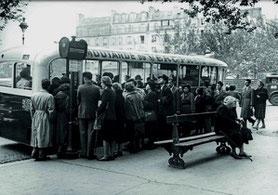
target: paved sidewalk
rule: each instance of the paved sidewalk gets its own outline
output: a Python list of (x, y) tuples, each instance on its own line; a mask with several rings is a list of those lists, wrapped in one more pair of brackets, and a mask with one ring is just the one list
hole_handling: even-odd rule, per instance
[(37, 162), (30, 160), (0, 165), (0, 172), (1, 194), (112, 194), (178, 194), (267, 194), (278, 194), (278, 188), (277, 184), (278, 176), (278, 137), (259, 135), (254, 133), (254, 140), (247, 146), (245, 151), (253, 155), (253, 163), (249, 160), (236, 160), (229, 156), (218, 155), (215, 150), (217, 144), (211, 143), (197, 147), (185, 154), (183, 158), (187, 167), (186, 169), (176, 169), (168, 167), (167, 163), (169, 156), (165, 150), (161, 148), (150, 151), (143, 151), (137, 154), (127, 154), (120, 158), (110, 162), (89, 161), (85, 159), (67, 160), (59, 160), (53, 157), (52, 160), (44, 162)]

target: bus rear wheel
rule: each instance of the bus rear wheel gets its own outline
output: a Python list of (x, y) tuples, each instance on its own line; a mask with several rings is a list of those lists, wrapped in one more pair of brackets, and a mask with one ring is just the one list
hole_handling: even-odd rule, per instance
[(272, 95), (271, 96), (269, 100), (272, 105), (277, 106), (278, 106), (278, 93), (276, 93)]

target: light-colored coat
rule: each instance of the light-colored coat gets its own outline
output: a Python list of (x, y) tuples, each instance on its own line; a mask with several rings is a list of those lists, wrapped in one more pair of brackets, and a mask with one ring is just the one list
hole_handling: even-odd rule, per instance
[(54, 103), (54, 97), (45, 90), (40, 90), (40, 91), (32, 95), (31, 100), (31, 105), (32, 123), (31, 144), (29, 144), (33, 147), (44, 148), (51, 147), (52, 145), (52, 136), (53, 134), (52, 129), (52, 125), (50, 119), (53, 117), (55, 104)]
[(241, 97), (241, 103), (240, 101), (241, 109), (241, 117), (244, 118), (248, 118), (252, 116), (253, 114), (251, 108), (250, 110), (250, 106), (253, 106), (254, 96), (254, 89), (251, 88), (251, 86), (247, 87), (245, 86), (243, 89)]

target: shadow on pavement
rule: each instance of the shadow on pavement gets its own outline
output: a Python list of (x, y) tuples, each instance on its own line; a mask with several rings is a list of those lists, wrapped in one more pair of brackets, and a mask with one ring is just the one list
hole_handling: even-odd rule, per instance
[(216, 154), (209, 156), (201, 158), (195, 160), (191, 160), (186, 158), (186, 154), (183, 158), (183, 159), (185, 162), (185, 169), (188, 168), (195, 167), (193, 166), (198, 166), (202, 164), (204, 164), (208, 162), (217, 161), (221, 158), (225, 158), (230, 156), (229, 155), (225, 155), (217, 154), (216, 152)]

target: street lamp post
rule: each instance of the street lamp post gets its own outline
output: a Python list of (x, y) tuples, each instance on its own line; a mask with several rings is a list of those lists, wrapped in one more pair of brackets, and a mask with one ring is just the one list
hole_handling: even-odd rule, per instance
[(19, 26), (21, 29), (23, 34), (22, 35), (22, 43), (24, 46), (24, 38), (25, 40), (24, 33), (25, 31), (28, 27), (27, 22), (26, 24), (25, 19), (23, 16), (23, 19)]

